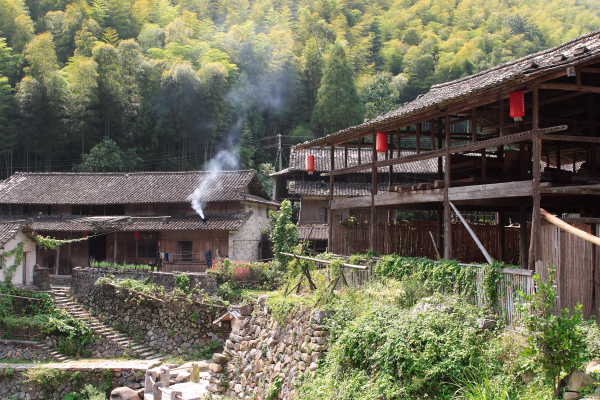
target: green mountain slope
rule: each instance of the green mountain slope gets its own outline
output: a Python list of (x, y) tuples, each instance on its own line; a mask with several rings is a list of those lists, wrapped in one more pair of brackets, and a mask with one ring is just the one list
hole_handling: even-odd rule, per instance
[[(382, 113), (427, 90), (431, 84), (460, 77), (573, 38), (600, 27), (600, 2), (591, 0), (156, 0), (0, 0), (0, 174), (5, 175), (14, 170), (32, 170), (111, 169), (177, 169), (200, 168), (218, 149), (239, 146), (243, 168), (274, 161), (278, 133), (284, 135), (283, 145), (327, 133), (327, 128), (340, 126), (339, 116), (351, 109), (347, 124)], [(103, 140), (106, 136), (118, 144), (123, 162), (102, 164), (102, 159), (81, 163), (94, 145), (101, 144), (94, 157), (114, 147)], [(352, 71), (353, 79), (335, 74), (334, 70)], [(337, 48), (342, 48), (330, 62), (329, 55)], [(336, 116), (336, 121), (327, 121), (327, 115)]]

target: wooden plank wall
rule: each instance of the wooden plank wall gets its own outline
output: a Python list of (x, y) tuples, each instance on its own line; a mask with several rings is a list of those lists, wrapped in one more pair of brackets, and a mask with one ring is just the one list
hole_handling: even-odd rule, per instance
[[(536, 271), (545, 279), (548, 275), (548, 267), (553, 266), (557, 267), (557, 282), (559, 294), (559, 308), (572, 307), (579, 304), (583, 304), (585, 317), (598, 316), (598, 297), (600, 293), (600, 288), (596, 271), (600, 263), (598, 249), (590, 243), (583, 240), (548, 223), (543, 223), (541, 229), (541, 255), (542, 263), (536, 264)], [(590, 224), (570, 222), (574, 226), (590, 233), (597, 233), (597, 226)]]
[[(410, 222), (390, 223), (382, 222), (378, 224), (375, 232), (376, 236), (376, 243), (375, 250), (381, 254), (399, 254), (404, 256), (425, 257), (435, 259), (436, 255), (431, 235), (435, 238), (439, 237), (439, 221), (412, 221)], [(337, 254), (350, 255), (356, 253), (366, 252), (369, 248), (369, 233), (368, 224), (363, 223), (353, 226), (343, 226), (337, 219), (333, 229), (333, 241), (331, 251)], [(485, 259), (462, 224), (457, 223), (453, 225), (453, 258), (463, 262), (485, 262)], [(500, 240), (501, 240), (500, 225), (471, 225), (483, 243), (486, 248), (494, 258), (499, 259), (502, 254)], [(505, 244), (503, 262), (516, 265), (519, 261), (519, 241), (520, 233), (518, 228), (505, 227)], [(442, 253), (443, 249), (438, 242), (438, 251)], [(386, 221), (385, 217), (378, 220)]]

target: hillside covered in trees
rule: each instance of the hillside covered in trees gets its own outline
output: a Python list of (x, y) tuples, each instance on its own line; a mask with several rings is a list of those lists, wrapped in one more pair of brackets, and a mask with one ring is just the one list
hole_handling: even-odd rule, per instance
[(600, 3), (596, 0), (0, 0), (0, 174), (4, 176), (16, 170), (144, 170), (199, 169), (219, 148), (239, 146), (243, 168), (274, 161), (275, 135), (285, 135), (283, 144), (319, 136), (378, 115), (427, 90), (432, 83), (453, 79), (577, 37), (600, 27)]

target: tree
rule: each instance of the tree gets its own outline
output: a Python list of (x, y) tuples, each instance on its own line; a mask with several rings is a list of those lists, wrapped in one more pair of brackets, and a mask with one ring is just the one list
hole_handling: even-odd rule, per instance
[(83, 155), (81, 163), (74, 170), (81, 172), (114, 172), (133, 171), (138, 170), (141, 166), (143, 161), (137, 154), (135, 149), (130, 149), (125, 152), (121, 150), (117, 143), (109, 138), (105, 138), (92, 148), (89, 153)]
[(299, 235), (297, 226), (293, 221), (293, 209), (292, 204), (288, 199), (281, 202), (280, 210), (271, 214), (272, 224), (272, 229), (270, 235), (271, 242), (273, 243), (273, 253), (279, 262), (281, 267), (285, 268), (289, 259), (290, 258), (281, 254), (283, 252), (292, 253), (299, 242)]
[(316, 103), (317, 96), (323, 73), (323, 61), (320, 49), (316, 40), (313, 38), (306, 43), (302, 56), (301, 63), (302, 83), (304, 87), (305, 94), (304, 99), (307, 115), (308, 120)]
[(400, 77), (394, 77), (388, 73), (379, 73), (370, 79), (369, 83), (362, 89), (360, 94), (366, 110), (365, 118), (371, 119), (383, 113), (396, 108), (401, 104), (399, 100), (401, 91), (406, 82)]
[(336, 44), (333, 49), (327, 60), (323, 76), (320, 87), (318, 91), (317, 100), (312, 116), (312, 124), (314, 132), (319, 136), (334, 132), (339, 130), (362, 122), (364, 113), (363, 107), (358, 96), (353, 77), (352, 71), (346, 60), (344, 49), (341, 45)]

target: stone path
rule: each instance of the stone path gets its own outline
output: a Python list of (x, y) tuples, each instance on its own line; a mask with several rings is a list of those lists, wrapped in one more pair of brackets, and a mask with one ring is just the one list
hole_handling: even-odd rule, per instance
[(89, 326), (95, 333), (100, 335), (123, 348), (127, 349), (138, 358), (149, 360), (156, 360), (162, 358), (162, 354), (148, 348), (142, 344), (138, 343), (128, 336), (118, 331), (111, 327), (106, 325), (98, 319), (90, 314), (82, 305), (77, 302), (74, 298), (70, 297), (70, 288), (63, 286), (52, 286), (51, 291), (56, 303), (57, 307), (64, 310), (72, 316), (81, 320)]
[(116, 370), (123, 369), (146, 370), (160, 364), (160, 360), (106, 360), (94, 359), (92, 360), (80, 360), (56, 363), (0, 363), (0, 369), (5, 369), (9, 368), (17, 371), (40, 367), (55, 369), (80, 370), (90, 370), (105, 369)]

